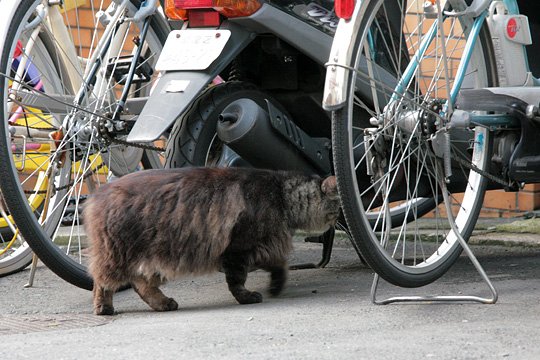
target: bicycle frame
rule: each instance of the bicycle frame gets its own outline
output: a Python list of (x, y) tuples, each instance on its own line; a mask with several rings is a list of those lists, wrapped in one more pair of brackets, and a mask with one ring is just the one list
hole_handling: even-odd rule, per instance
[[(331, 111), (336, 110), (344, 106), (347, 96), (346, 92), (350, 74), (354, 69), (349, 68), (346, 64), (350, 64), (353, 54), (353, 49), (349, 45), (352, 34), (357, 33), (362, 24), (360, 22), (361, 14), (365, 12), (371, 1), (357, 0), (351, 20), (340, 19), (327, 65), (328, 69), (323, 100), (323, 108)], [(460, 64), (456, 75), (456, 79), (450, 92), (451, 105), (456, 102), (463, 79), (472, 54), (472, 50), (476, 44), (477, 35), (487, 19), (489, 7), (493, 0), (474, 0), (466, 11), (454, 16), (469, 12), (476, 15), (471, 33), (464, 50), (466, 55)], [(380, 77), (385, 86), (394, 89), (392, 101), (397, 101), (404, 96), (404, 86), (414, 76), (418, 62), (414, 60), (423, 57), (428, 46), (436, 35), (437, 27), (437, 19), (422, 40), (422, 43), (409, 64), (398, 84), (396, 80), (388, 80), (387, 76)], [(496, 115), (471, 115), (471, 123), (492, 129), (516, 127), (516, 119), (510, 116)], [(520, 14), (516, 0), (502, 0), (509, 14)], [(376, 91), (370, 86), (357, 90), (367, 98), (373, 98), (376, 102)], [(372, 71), (386, 74), (385, 70), (379, 68)], [(527, 63), (525, 46), (523, 45), (523, 55)], [(539, 83), (538, 79), (533, 79), (535, 84)], [(369, 37), (369, 33), (360, 35)]]
[[(419, 45), (407, 65), (406, 69), (402, 70), (398, 81), (395, 75), (385, 73), (370, 60), (374, 49), (363, 49), (366, 57), (353, 66), (352, 60), (361, 49), (356, 49), (350, 44), (351, 39), (357, 38), (356, 45), (364, 42), (357, 39), (367, 39), (367, 47), (376, 47), (366, 24), (373, 22), (365, 14), (374, 14), (373, 7), (380, 6), (385, 3), (366, 0), (358, 0), (350, 20), (340, 19), (328, 62), (323, 105), (326, 110), (335, 111), (347, 106), (349, 83), (356, 71), (367, 78), (363, 85), (356, 82), (355, 94), (365, 102), (371, 102), (381, 113), (380, 121), (384, 121), (386, 113), (392, 114), (393, 109), (398, 108), (403, 100), (408, 98), (407, 89), (409, 83), (415, 78), (420, 62), (428, 53), (429, 46), (439, 37), (445, 37), (443, 20), (452, 17), (465, 17), (471, 25), (467, 30), (469, 35), (452, 84), (447, 84), (448, 100), (436, 115), (443, 119), (436, 137), (447, 137), (451, 128), (483, 128), (487, 131), (513, 130), (520, 139), (515, 143), (516, 151), (504, 148), (506, 158), (513, 158), (507, 165), (511, 168), (508, 178), (510, 188), (514, 188), (519, 184), (540, 182), (540, 176), (534, 175), (540, 172), (540, 157), (536, 156), (540, 149), (531, 144), (538, 132), (531, 122), (539, 117), (536, 110), (527, 110), (531, 106), (537, 106), (540, 98), (540, 80), (533, 77), (530, 71), (525, 44), (530, 42), (529, 29), (521, 27), (527, 22), (520, 16), (517, 0), (474, 0), (465, 8), (456, 6), (452, 12), (438, 10), (440, 2), (431, 7), (425, 8), (426, 16), (435, 19), (419, 41)], [(502, 55), (496, 59), (501, 84), (508, 86), (469, 90), (461, 88), (476, 50), (480, 31), (487, 26), (491, 29), (494, 48)], [(437, 145), (437, 150), (442, 153), (447, 177), (452, 175), (449, 147)], [(390, 90), (392, 97), (384, 109), (379, 107), (381, 87)], [(515, 67), (508, 67), (504, 49), (509, 46), (516, 62)], [(511, 41), (508, 27), (512, 18), (516, 24), (519, 37)], [(508, 132), (497, 135), (506, 146), (509, 142), (506, 137)], [(482, 138), (470, 139), (483, 147)], [(385, 75), (375, 79), (374, 73)], [(446, 54), (442, 45), (442, 60)], [(460, 111), (453, 111), (457, 104)], [(376, 88), (375, 81), (380, 84)], [(453, 5), (452, 0), (446, 1)]]

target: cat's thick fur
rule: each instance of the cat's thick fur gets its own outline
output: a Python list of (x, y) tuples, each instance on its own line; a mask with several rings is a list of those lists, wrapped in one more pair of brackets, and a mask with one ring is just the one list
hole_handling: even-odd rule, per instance
[(244, 286), (249, 269), (258, 268), (271, 272), (270, 294), (280, 294), (286, 280), (287, 270), (287, 257), (292, 247), (291, 239), (295, 230), (300, 229), (310, 232), (323, 232), (333, 226), (338, 216), (339, 206), (335, 177), (321, 178), (294, 173), (235, 168), (183, 168), (179, 169), (142, 171), (128, 175), (103, 186), (86, 202), (84, 210), (84, 224), (91, 244), (89, 269), (94, 281), (94, 313), (99, 314), (112, 314), (114, 310), (112, 301), (114, 292), (129, 283), (150, 307), (159, 311), (175, 310), (178, 306), (174, 299), (166, 297), (158, 287), (163, 281), (184, 275), (209, 273), (220, 269), (224, 271), (229, 289), (238, 302), (243, 304), (262, 302), (261, 294), (247, 290)]

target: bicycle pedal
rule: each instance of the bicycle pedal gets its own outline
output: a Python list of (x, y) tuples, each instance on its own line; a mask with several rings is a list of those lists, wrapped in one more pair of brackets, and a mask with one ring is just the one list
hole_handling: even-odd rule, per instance
[[(107, 75), (110, 76), (112, 75), (116, 82), (121, 85), (125, 84), (133, 58), (133, 55), (127, 55), (111, 58), (110, 57), (107, 67)], [(144, 57), (140, 56), (137, 62), (132, 83), (133, 84), (139, 84), (149, 82), (153, 73), (152, 67)]]

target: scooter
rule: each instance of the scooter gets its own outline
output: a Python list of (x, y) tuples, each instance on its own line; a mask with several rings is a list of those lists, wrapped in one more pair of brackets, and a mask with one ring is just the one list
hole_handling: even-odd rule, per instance
[(171, 22), (177, 29), (170, 33), (156, 65), (160, 78), (126, 140), (137, 143), (152, 142), (163, 136), (168, 137), (166, 167), (217, 165), (224, 166), (248, 165), (274, 169), (291, 169), (324, 175), (331, 173), (330, 116), (321, 106), (325, 74), (325, 67), (337, 22), (331, 1), (314, 2), (288, 1), (263, 2), (258, 0), (231, 1), (227, 0), (167, 0), (163, 5)]

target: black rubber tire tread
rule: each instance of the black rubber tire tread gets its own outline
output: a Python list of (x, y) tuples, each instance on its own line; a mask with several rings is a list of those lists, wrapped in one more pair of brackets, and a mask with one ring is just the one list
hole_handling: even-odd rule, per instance
[[(370, 267), (385, 280), (394, 285), (402, 287), (414, 288), (427, 285), (435, 281), (446, 273), (459, 257), (462, 251), (461, 246), (457, 246), (443, 263), (429, 272), (418, 274), (411, 274), (395, 267), (382, 253), (377, 244), (372, 243), (372, 231), (368, 221), (364, 222), (359, 209), (363, 205), (358, 203), (354, 187), (354, 180), (349, 171), (351, 161), (347, 142), (341, 139), (348, 139), (348, 127), (347, 104), (344, 107), (332, 113), (332, 139), (334, 167), (337, 179), (337, 183), (346, 222), (349, 228), (351, 241), (360, 258), (365, 260)], [(486, 23), (480, 31), (479, 40), (485, 54), (488, 82), (492, 87), (497, 85), (497, 76), (494, 53), (489, 30)], [(465, 239), (468, 239), (474, 228), (475, 220), (466, 227), (462, 233)], [(482, 203), (488, 181), (484, 179), (479, 189), (480, 193), (479, 203)], [(471, 218), (477, 219), (482, 206), (477, 206), (471, 214)], [(492, 150), (492, 141), (489, 141), (487, 150), (489, 154)], [(355, 49), (360, 45), (356, 44)]]
[(250, 98), (260, 105), (265, 106), (264, 100), (270, 97), (262, 92), (254, 85), (246, 82), (232, 81), (210, 87), (200, 94), (188, 111), (175, 122), (167, 143), (166, 158), (166, 168), (176, 168), (190, 166), (204, 166), (209, 145), (216, 133), (217, 117), (228, 104), (240, 98)]
[[(51, 241), (48, 235), (44, 232), (22, 195), (18, 178), (14, 175), (11, 163), (9, 147), (6, 140), (10, 138), (7, 132), (7, 125), (0, 127), (0, 159), (8, 159), (0, 162), (0, 184), (7, 205), (21, 233), (34, 252), (47, 267), (64, 280), (78, 287), (91, 291), (93, 287), (93, 281), (84, 266), (75, 262), (67, 256), (55, 245)], [(8, 53), (8, 48), (13, 42), (14, 35), (23, 19), (24, 15), (36, 0), (21, 0), (12, 20), (7, 35), (4, 49), (0, 49), (4, 55)], [(153, 15), (150, 24), (151, 28), (162, 43), (164, 43), (169, 32), (169, 28), (167, 22)], [(7, 69), (9, 55), (0, 58), (0, 69)], [(7, 87), (0, 86), (0, 98), (4, 99)], [(131, 0), (134, 5), (140, 5), (141, 0)], [(2, 112), (0, 118), (7, 124)]]

